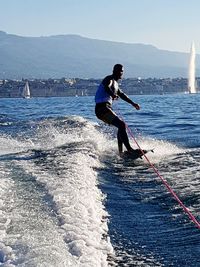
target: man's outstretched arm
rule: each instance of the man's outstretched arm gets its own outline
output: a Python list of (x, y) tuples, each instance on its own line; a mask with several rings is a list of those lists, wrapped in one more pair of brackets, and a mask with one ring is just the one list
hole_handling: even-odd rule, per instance
[(131, 100), (125, 93), (120, 90), (118, 92), (119, 97), (125, 101), (129, 103), (133, 106), (138, 110), (140, 109), (140, 108), (139, 104), (136, 103)]

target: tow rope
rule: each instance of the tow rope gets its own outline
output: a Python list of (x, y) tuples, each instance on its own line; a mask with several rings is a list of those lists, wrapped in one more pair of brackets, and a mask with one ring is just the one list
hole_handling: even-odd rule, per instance
[(125, 124), (129, 134), (132, 138), (142, 153), (144, 157), (150, 166), (153, 170), (156, 175), (160, 178), (162, 182), (171, 194), (183, 209), (186, 214), (188, 215), (192, 222), (196, 224), (196, 225), (200, 230), (200, 224), (195, 217), (190, 211), (183, 203), (174, 191), (163, 177), (156, 168), (151, 162), (148, 158), (146, 154), (143, 151), (136, 139), (131, 130), (124, 120), (123, 119), (121, 115), (119, 114), (121, 118)]

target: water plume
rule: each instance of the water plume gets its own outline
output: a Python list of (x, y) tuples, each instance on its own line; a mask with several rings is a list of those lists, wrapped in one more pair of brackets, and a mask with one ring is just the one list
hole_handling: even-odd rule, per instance
[(195, 47), (194, 42), (192, 42), (190, 53), (189, 68), (188, 87), (189, 93), (196, 93), (195, 78), (195, 56), (196, 58)]

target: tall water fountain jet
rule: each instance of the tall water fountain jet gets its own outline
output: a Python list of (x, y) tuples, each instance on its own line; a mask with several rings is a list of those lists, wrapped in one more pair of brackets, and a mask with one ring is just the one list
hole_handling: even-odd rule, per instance
[(194, 42), (192, 42), (190, 53), (189, 69), (188, 86), (189, 93), (194, 94), (192, 93), (196, 93), (195, 78), (195, 56), (196, 58), (195, 47)]

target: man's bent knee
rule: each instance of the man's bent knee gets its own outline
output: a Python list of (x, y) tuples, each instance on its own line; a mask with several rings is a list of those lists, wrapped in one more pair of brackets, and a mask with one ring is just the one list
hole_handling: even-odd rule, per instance
[(124, 121), (120, 120), (118, 117), (114, 119), (112, 123), (112, 124), (118, 128), (119, 129), (126, 129), (126, 125)]

